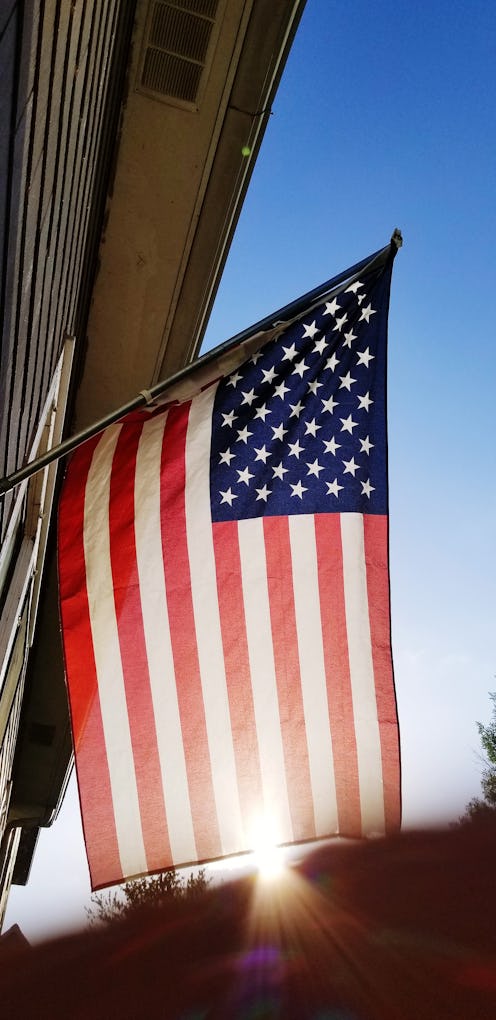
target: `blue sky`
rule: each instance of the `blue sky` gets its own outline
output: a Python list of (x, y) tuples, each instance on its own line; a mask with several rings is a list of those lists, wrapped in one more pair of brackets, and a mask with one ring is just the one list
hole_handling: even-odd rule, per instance
[[(207, 333), (206, 347), (219, 343), (386, 244), (397, 225), (405, 239), (394, 266), (389, 325), (389, 409), (390, 545), (393, 646), (402, 747), (404, 824), (411, 826), (456, 818), (470, 797), (479, 792), (481, 761), (475, 721), (490, 719), (489, 691), (496, 689), (496, 565), (494, 532), (496, 483), (494, 374), (495, 188), (496, 146), (496, 13), (492, 2), (436, 0), (428, 3), (309, 0), (278, 93)], [(41, 836), (28, 887), (13, 890), (5, 923), (19, 922), (29, 938), (63, 924), (82, 921), (90, 893), (73, 782), (58, 822)]]

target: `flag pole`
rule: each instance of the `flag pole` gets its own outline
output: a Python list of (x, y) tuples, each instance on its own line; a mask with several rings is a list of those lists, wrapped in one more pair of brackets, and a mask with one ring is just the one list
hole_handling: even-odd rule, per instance
[(85, 442), (131, 412), (145, 406), (153, 404), (156, 398), (189, 375), (193, 371), (214, 361), (252, 336), (273, 330), (279, 323), (288, 323), (306, 308), (321, 301), (326, 296), (365, 269), (379, 267), (391, 254), (393, 258), (403, 243), (401, 232), (395, 228), (390, 243), (372, 255), (269, 316), (216, 347), (164, 380), (157, 383), (149, 389), (143, 389), (131, 400), (44, 453), (42, 456), (27, 463), (21, 468), (0, 480), (0, 497), (5, 494), (21, 482), (43, 469), (50, 464), (68, 455)]

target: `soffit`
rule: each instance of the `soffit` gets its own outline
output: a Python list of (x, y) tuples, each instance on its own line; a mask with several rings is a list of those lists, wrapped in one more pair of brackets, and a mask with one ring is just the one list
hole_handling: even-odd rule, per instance
[[(112, 194), (100, 255), (100, 266), (93, 296), (84, 369), (76, 405), (77, 428), (91, 422), (133, 397), (139, 390), (187, 363), (196, 352), (269, 111), (270, 101), (302, 4), (279, 0), (223, 0), (219, 5), (218, 35), (201, 98), (195, 109), (147, 97), (139, 89), (143, 34), (148, 7), (145, 3), (138, 5), (138, 23)], [(248, 160), (240, 150), (248, 144), (253, 152)]]

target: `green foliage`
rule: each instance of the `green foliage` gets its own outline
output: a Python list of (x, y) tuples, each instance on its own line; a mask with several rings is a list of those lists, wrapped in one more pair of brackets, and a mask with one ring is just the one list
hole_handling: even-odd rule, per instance
[(92, 896), (92, 907), (86, 910), (90, 925), (102, 922), (108, 924), (125, 918), (143, 908), (159, 908), (173, 900), (194, 900), (200, 898), (205, 892), (211, 880), (206, 877), (204, 869), (200, 869), (197, 875), (190, 875), (187, 881), (173, 869), (169, 869), (155, 876), (130, 880), (116, 890), (108, 892), (97, 893)]
[(486, 727), (478, 721), (477, 727), (484, 755), (484, 768), (481, 779), (481, 783), (483, 798), (474, 798), (468, 804), (464, 816), (459, 820), (463, 823), (483, 820), (492, 817), (496, 811), (496, 693), (491, 693), (490, 698), (493, 704), (492, 711), (492, 719)]

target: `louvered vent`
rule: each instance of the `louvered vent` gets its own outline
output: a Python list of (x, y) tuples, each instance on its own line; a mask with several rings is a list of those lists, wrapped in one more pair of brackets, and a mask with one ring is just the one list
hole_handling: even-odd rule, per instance
[(176, 100), (190, 104), (197, 104), (202, 77), (206, 68), (219, 0), (154, 0), (150, 4), (138, 89), (158, 97)]

